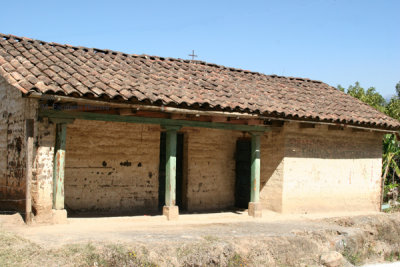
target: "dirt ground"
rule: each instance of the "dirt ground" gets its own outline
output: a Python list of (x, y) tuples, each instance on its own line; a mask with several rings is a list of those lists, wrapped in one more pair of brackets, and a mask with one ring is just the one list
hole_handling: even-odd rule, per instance
[[(162, 216), (148, 216), (89, 218), (69, 218), (67, 224), (53, 225), (25, 225), (18, 215), (0, 216), (0, 231), (4, 241), (9, 243), (9, 249), (0, 248), (0, 266), (30, 263), (34, 266), (54, 266), (53, 262), (58, 262), (57, 266), (65, 265), (100, 266), (126, 265), (131, 266), (341, 266), (361, 265), (368, 262), (395, 261), (400, 259), (400, 214), (371, 213), (283, 215), (264, 211), (263, 218), (255, 219), (244, 213), (222, 213), (181, 215), (177, 222), (168, 221)], [(23, 258), (18, 260), (4, 256), (24, 248), (30, 251), (27, 259)], [(44, 254), (51, 262), (39, 257)]]

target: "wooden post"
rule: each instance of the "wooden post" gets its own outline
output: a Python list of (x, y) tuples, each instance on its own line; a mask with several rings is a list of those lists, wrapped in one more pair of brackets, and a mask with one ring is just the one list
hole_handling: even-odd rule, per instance
[(34, 120), (32, 119), (27, 119), (26, 122), (26, 177), (26, 195), (25, 218), (25, 222), (29, 225), (32, 221), (32, 209), (31, 188), (32, 175), (33, 153), (33, 149), (34, 127)]
[(259, 202), (260, 180), (260, 133), (252, 133), (251, 150), (251, 195), (250, 201), (253, 202)]
[(165, 206), (174, 206), (176, 202), (176, 152), (177, 134), (176, 130), (172, 129), (167, 129), (166, 138), (166, 183)]
[(54, 154), (53, 182), (53, 209), (58, 210), (64, 210), (64, 179), (65, 157), (66, 141), (66, 137), (67, 123), (56, 123), (56, 138)]
[(252, 138), (251, 143), (251, 185), (250, 200), (249, 207), (248, 211), (250, 216), (257, 217), (261, 217), (262, 213), (261, 204), (259, 201), (260, 197), (259, 198), (260, 190), (260, 141), (262, 133), (256, 132), (251, 133)]
[(177, 126), (167, 126), (166, 129), (166, 172), (165, 201), (165, 205), (163, 208), (163, 214), (166, 215), (168, 220), (174, 220), (178, 219), (179, 213), (179, 207), (175, 206), (176, 202), (176, 155), (177, 135), (177, 131), (181, 127)]

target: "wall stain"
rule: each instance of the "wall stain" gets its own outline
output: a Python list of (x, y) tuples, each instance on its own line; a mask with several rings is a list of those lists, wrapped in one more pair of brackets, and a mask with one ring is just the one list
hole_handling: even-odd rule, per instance
[(120, 163), (120, 167), (121, 166), (129, 167), (133, 164), (127, 160), (128, 161), (122, 162)]

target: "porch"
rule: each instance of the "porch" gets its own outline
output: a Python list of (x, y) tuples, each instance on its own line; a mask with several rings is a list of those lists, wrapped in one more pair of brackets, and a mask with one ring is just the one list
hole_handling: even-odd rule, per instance
[[(48, 109), (41, 109), (39, 116), (41, 120), (47, 120), (55, 125), (55, 137), (53, 170), (52, 205), (53, 213), (66, 217), (66, 210), (81, 214), (136, 215), (157, 214), (160, 208), (168, 220), (178, 220), (179, 210), (183, 210), (187, 213), (231, 210), (240, 203), (238, 199), (242, 198), (240, 208), (248, 208), (248, 214), (254, 217), (262, 217), (262, 206), (260, 202), (260, 147), (262, 134), (272, 128), (261, 120), (219, 118), (203, 116), (191, 117), (180, 115), (179, 119), (166, 113), (126, 114), (126, 110), (107, 110), (107, 112), (83, 112)], [(238, 142), (241, 140), (248, 143), (248, 175), (245, 167), (238, 175)], [(241, 193), (246, 186), (238, 189), (238, 176), (246, 177), (248, 186), (246, 195)], [(248, 203), (243, 206), (243, 199), (247, 199)]]

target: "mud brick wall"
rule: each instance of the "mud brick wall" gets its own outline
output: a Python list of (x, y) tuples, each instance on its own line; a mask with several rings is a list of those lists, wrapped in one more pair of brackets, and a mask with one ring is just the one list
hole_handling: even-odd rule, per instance
[(235, 158), (236, 142), (239, 137), (244, 135), (240, 132), (201, 128), (185, 128), (182, 130), (187, 136), (187, 184), (187, 209), (190, 211), (201, 211), (222, 209), (234, 206), (235, 184)]
[(158, 186), (160, 127), (152, 125), (77, 120), (72, 124), (68, 125), (67, 132), (65, 181), (65, 207), (71, 211), (90, 211), (103, 212), (111, 214), (126, 213), (144, 213), (158, 210)]
[(365, 131), (357, 131), (347, 128), (343, 130), (337, 129), (324, 125), (318, 125), (314, 128), (301, 129), (298, 124), (292, 123), (285, 126), (285, 156), (284, 163), (283, 212), (304, 212), (365, 211), (379, 211), (381, 173), (382, 137), (381, 133)]
[[(279, 212), (312, 212), (377, 210), (379, 206), (381, 158), (381, 134), (356, 131), (350, 129), (340, 130), (330, 129), (326, 126), (317, 125), (313, 128), (301, 128), (298, 124), (288, 123), (282, 128), (277, 128), (264, 134), (261, 139), (261, 200), (263, 207)], [(145, 213), (158, 210), (158, 182), (160, 127), (152, 125), (87, 121), (78, 120), (68, 126), (65, 180), (65, 204), (70, 210), (112, 213)], [(208, 211), (225, 209), (234, 205), (235, 178), (235, 161), (236, 139), (243, 137), (243, 133), (223, 130), (184, 127), (181, 131), (185, 134), (184, 153), (184, 200), (188, 211)], [(52, 168), (55, 134), (55, 125), (45, 120), (37, 123), (37, 132), (32, 193), (35, 214), (43, 214), (51, 212), (52, 186)]]
[(264, 134), (261, 138), (261, 158), (260, 163), (261, 167), (260, 184), (260, 201), (262, 204), (263, 208), (272, 210), (278, 212), (282, 211), (283, 176), (284, 162), (284, 134), (282, 128), (274, 128), (273, 130)]
[(30, 115), (29, 102), (31, 101), (23, 98), (19, 90), (7, 84), (0, 77), (0, 210), (5, 211), (19, 211), (23, 213), (25, 210), (25, 199), (26, 187), (25, 168), (26, 164), (25, 160), (26, 156), (25, 147), (25, 118)]

